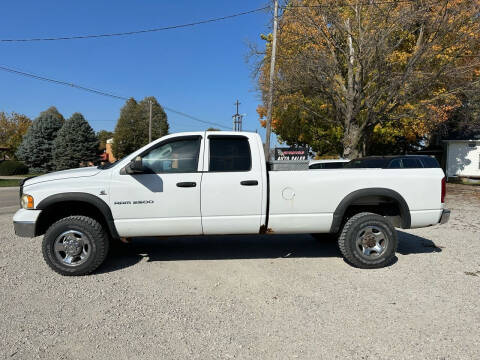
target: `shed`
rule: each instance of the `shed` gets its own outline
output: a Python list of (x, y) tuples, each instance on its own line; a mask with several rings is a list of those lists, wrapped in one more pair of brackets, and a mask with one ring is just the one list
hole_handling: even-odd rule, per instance
[(446, 161), (445, 165), (447, 178), (452, 177), (463, 177), (475, 179), (480, 179), (480, 140), (443, 140), (446, 147)]

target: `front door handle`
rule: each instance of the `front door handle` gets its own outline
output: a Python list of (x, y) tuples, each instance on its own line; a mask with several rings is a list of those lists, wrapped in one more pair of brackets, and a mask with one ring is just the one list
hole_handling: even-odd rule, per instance
[(179, 182), (175, 185), (178, 187), (196, 187), (196, 182)]
[(254, 186), (258, 185), (258, 181), (256, 180), (245, 180), (240, 182), (240, 184), (243, 186)]

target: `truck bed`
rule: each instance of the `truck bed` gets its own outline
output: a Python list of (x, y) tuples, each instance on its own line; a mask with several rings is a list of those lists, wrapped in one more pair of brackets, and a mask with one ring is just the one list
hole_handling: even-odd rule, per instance
[[(269, 216), (268, 227), (275, 233), (295, 233), (302, 229), (313, 233), (330, 231), (335, 210), (348, 195), (358, 190), (384, 188), (400, 194), (405, 200), (411, 215), (410, 228), (428, 226), (438, 223), (443, 207), (439, 209), (441, 188), (441, 181), (444, 176), (442, 169), (337, 169), (294, 171), (269, 171)], [(382, 199), (365, 197), (361, 201), (373, 204)]]

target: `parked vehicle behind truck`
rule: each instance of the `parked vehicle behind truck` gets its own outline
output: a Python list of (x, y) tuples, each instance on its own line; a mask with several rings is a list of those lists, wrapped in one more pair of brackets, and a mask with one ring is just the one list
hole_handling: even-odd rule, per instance
[(336, 169), (345, 167), (347, 163), (348, 164), (349, 160), (345, 159), (327, 159), (323, 160), (310, 160), (309, 165), (309, 169)]
[(16, 235), (30, 237), (44, 235), (42, 245), (44, 259), (53, 270), (64, 275), (83, 275), (94, 271), (105, 259), (111, 242), (122, 238), (168, 236), (226, 234), (249, 234), (326, 233), (337, 234), (340, 251), (349, 263), (360, 268), (378, 268), (390, 264), (394, 258), (398, 240), (395, 228), (417, 228), (447, 222), (450, 211), (444, 208), (445, 182), (443, 171), (437, 168), (405, 169), (340, 169), (309, 171), (268, 171), (259, 134), (243, 132), (207, 132), (170, 134), (149, 144), (114, 164), (104, 167), (93, 167), (61, 171), (25, 180), (20, 189), (22, 207), (13, 218)]

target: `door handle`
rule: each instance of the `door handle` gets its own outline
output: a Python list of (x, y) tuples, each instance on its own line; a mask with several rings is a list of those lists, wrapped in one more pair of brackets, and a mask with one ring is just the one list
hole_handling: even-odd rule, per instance
[(179, 182), (175, 185), (178, 187), (196, 187), (196, 182)]
[(243, 186), (254, 186), (258, 185), (258, 181), (256, 180), (245, 180), (240, 182), (240, 184)]

